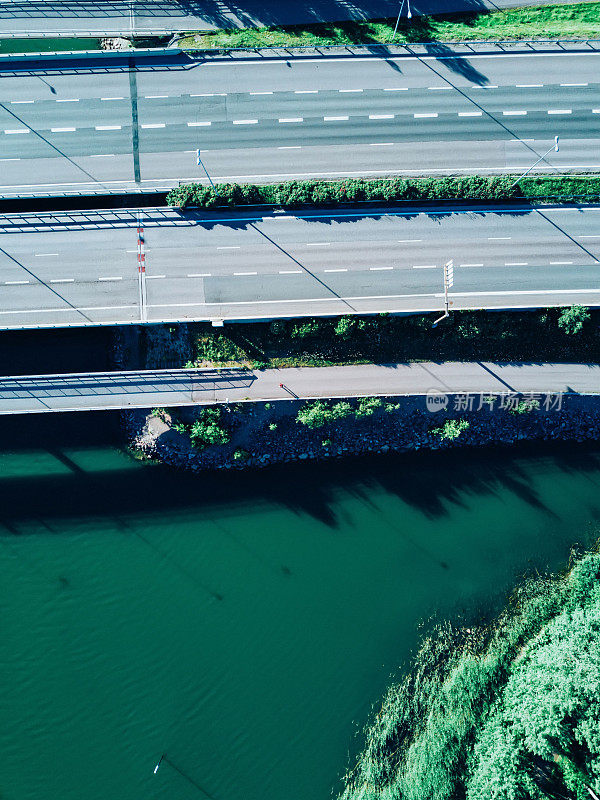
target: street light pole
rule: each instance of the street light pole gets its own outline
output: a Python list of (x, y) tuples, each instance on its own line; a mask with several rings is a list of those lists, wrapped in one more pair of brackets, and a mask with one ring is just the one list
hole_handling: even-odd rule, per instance
[(209, 181), (212, 188), (216, 191), (216, 188), (203, 162), (201, 158), (200, 152), (201, 152), (199, 148), (196, 152), (197, 154), (197, 165), (202, 167)]
[[(399, 23), (404, 6), (405, 0), (402, 0), (392, 37), (392, 42), (396, 35)], [(412, 17), (412, 13), (410, 9), (410, 0), (407, 0), (408, 4), (407, 18), (409, 19)]]
[(444, 266), (443, 279), (444, 277), (444, 314), (433, 322), (433, 327), (437, 326), (438, 323), (449, 316), (449, 302), (448, 291), (453, 285), (453, 260), (449, 260)]
[(559, 137), (558, 134), (555, 138), (555, 142), (553, 146), (545, 153), (532, 165), (512, 184), (510, 188), (512, 188), (518, 184), (522, 178), (526, 176), (529, 172), (553, 150), (558, 153), (559, 149)]

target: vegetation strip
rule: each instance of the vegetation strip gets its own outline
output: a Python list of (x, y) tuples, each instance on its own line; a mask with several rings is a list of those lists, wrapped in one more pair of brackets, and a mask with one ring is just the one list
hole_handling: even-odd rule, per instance
[(423, 641), (410, 674), (403, 682), (391, 688), (367, 732), (366, 748), (347, 777), (343, 800), (383, 800), (387, 798), (488, 800), (492, 798), (567, 798), (589, 800), (600, 790), (600, 739), (598, 735), (598, 690), (600, 675), (600, 557), (596, 551), (581, 558), (566, 576), (544, 576), (529, 579), (516, 588), (505, 611), (493, 625), (456, 629), (446, 623)]
[(511, 176), (478, 176), (460, 177), (345, 179), (331, 181), (319, 180), (291, 181), (266, 185), (232, 183), (218, 184), (214, 187), (195, 183), (182, 185), (169, 192), (166, 199), (169, 206), (183, 208), (191, 206), (206, 209), (258, 205), (273, 205), (284, 208), (315, 207), (329, 207), (344, 203), (373, 202), (385, 203), (441, 201), (447, 200), (508, 201), (522, 200), (540, 202), (595, 202), (600, 200), (600, 176), (584, 176), (558, 175), (525, 177), (514, 187), (515, 178)]
[(344, 44), (443, 42), (520, 39), (591, 38), (600, 36), (600, 2), (590, 2), (571, 5), (555, 5), (536, 8), (526, 7), (500, 11), (463, 13), (434, 16), (420, 16), (401, 20), (394, 38), (395, 19), (370, 22), (350, 22), (324, 23), (240, 30), (223, 30), (186, 36), (179, 40), (178, 46), (193, 49), (292, 46), (318, 46)]

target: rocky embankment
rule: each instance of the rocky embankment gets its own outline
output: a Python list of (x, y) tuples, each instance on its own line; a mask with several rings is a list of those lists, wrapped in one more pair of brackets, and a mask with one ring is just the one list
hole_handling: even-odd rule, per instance
[[(508, 445), (522, 441), (563, 441), (582, 442), (600, 439), (600, 397), (573, 396), (563, 396), (560, 410), (532, 410), (525, 413), (488, 408), (460, 413), (431, 413), (426, 410), (424, 398), (386, 398), (382, 407), (369, 416), (358, 420), (353, 417), (312, 430), (296, 421), (296, 415), (302, 403), (288, 401), (231, 406), (223, 408), (224, 423), (231, 432), (231, 441), (225, 445), (209, 446), (201, 450), (193, 448), (188, 435), (174, 430), (170, 415), (154, 416), (141, 412), (127, 413), (126, 424), (132, 447), (139, 455), (177, 467), (199, 471), (209, 469), (237, 469), (313, 459), (318, 460), (374, 453), (403, 452), (424, 449), (442, 449), (450, 447)], [(454, 439), (444, 438), (439, 431), (447, 419), (464, 419), (470, 424)]]

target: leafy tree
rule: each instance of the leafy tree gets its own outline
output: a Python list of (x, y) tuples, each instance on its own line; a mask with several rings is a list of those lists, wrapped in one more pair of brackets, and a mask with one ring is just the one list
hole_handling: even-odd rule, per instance
[(573, 306), (563, 309), (558, 319), (558, 326), (563, 329), (566, 334), (571, 335), (578, 334), (582, 329), (585, 323), (590, 317), (589, 309), (580, 305), (573, 305)]

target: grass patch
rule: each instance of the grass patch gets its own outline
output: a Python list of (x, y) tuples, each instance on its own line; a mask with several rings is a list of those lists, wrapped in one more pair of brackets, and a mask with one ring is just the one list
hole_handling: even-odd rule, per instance
[(600, 790), (600, 740), (598, 736), (598, 677), (600, 673), (600, 556), (593, 552), (576, 563), (569, 575), (531, 579), (517, 588), (509, 604), (494, 625), (456, 629), (446, 624), (423, 642), (411, 672), (402, 683), (391, 688), (366, 733), (366, 746), (354, 770), (347, 775), (342, 800), (432, 800), (489, 800), (493, 798), (568, 798), (585, 800)]
[[(533, 8), (527, 7), (507, 10), (417, 17), (401, 21), (394, 42), (401, 43), (544, 38), (592, 38), (600, 36), (600, 2), (591, 2), (572, 5), (556, 5)], [(284, 46), (317, 46), (321, 45), (391, 43), (396, 19), (389, 19), (384, 21), (323, 23), (241, 30), (224, 30), (187, 36), (178, 41), (180, 47), (194, 49), (250, 48)]]
[(195, 353), (191, 365), (244, 363), (254, 368), (339, 365), (343, 364), (456, 360), (468, 361), (487, 360), (507, 361), (600, 362), (600, 310), (590, 310), (578, 332), (559, 324), (564, 312), (560, 309), (516, 312), (456, 311), (440, 325), (432, 329), (432, 321), (438, 314), (399, 316), (344, 317), (294, 320), (278, 320), (268, 323), (244, 323), (227, 325), (222, 332), (214, 333), (209, 323), (195, 323), (185, 326)]
[(195, 183), (179, 186), (167, 194), (167, 203), (174, 207), (183, 208), (191, 206), (206, 209), (266, 204), (284, 208), (315, 207), (331, 207), (343, 203), (376, 202), (380, 203), (421, 202), (452, 200), (506, 201), (513, 200), (590, 202), (600, 199), (600, 177), (596, 176), (526, 176), (514, 187), (514, 177), (500, 176), (438, 177), (406, 179), (401, 177), (366, 179), (317, 180), (291, 181), (274, 184), (218, 184), (215, 188)]

